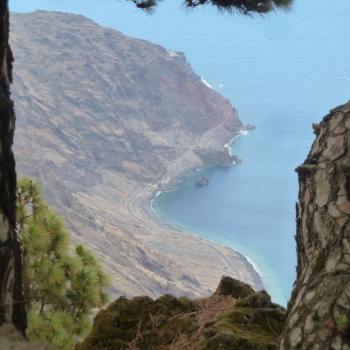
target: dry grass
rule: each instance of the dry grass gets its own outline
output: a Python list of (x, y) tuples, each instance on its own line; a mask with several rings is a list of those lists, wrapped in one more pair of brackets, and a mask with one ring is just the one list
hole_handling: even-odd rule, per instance
[[(166, 322), (170, 323), (176, 320), (184, 320), (191, 318), (196, 325), (196, 330), (187, 334), (184, 332), (175, 334), (171, 344), (162, 345), (157, 347), (157, 350), (198, 350), (200, 341), (203, 336), (205, 326), (208, 322), (215, 321), (220, 316), (233, 310), (235, 303), (235, 299), (230, 296), (214, 296), (197, 300), (198, 310), (194, 312), (182, 313), (172, 317)], [(129, 350), (139, 350), (137, 344), (142, 338), (142, 334), (140, 331), (141, 326), (140, 323), (135, 337), (132, 342), (129, 343)], [(156, 336), (161, 334), (161, 330), (155, 326), (154, 318), (151, 316), (152, 330)]]
[(215, 296), (211, 296), (213, 297), (198, 300), (199, 310), (195, 314), (197, 324), (199, 328), (190, 336), (183, 334), (179, 334), (177, 338), (175, 338), (173, 343), (169, 347), (159, 348), (159, 350), (198, 350), (199, 346), (200, 339), (202, 338), (205, 326), (209, 322), (214, 321), (220, 316), (228, 312), (232, 312), (235, 302), (235, 300), (230, 296)]
[(142, 323), (140, 319), (140, 323), (139, 321), (138, 326), (136, 334), (133, 340), (128, 344), (129, 350), (139, 350), (138, 345), (139, 341), (143, 340), (142, 339), (143, 333), (142, 335), (141, 329)]

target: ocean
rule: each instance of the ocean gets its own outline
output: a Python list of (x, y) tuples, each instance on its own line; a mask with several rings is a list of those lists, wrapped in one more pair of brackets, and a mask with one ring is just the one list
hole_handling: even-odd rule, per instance
[(154, 209), (162, 219), (185, 230), (232, 247), (246, 255), (253, 263), (262, 276), (265, 286), (275, 301), (285, 305), (289, 298), (295, 275), (296, 258), (294, 237), (295, 233), (295, 206), (298, 188), (295, 167), (304, 160), (314, 138), (310, 124), (318, 121), (332, 108), (347, 101), (350, 96), (350, 48), (348, 44), (350, 1), (343, 0), (296, 0), (291, 12), (277, 12), (264, 16), (247, 16), (223, 14), (209, 7), (188, 12), (181, 4), (181, 0), (163, 0), (153, 15), (145, 14), (126, 1), (110, 0), (32, 0), (28, 3), (21, 0), (10, 0), (11, 11), (26, 12), (40, 9), (78, 13), (91, 18), (100, 24), (117, 29), (128, 35), (149, 40), (164, 46), (170, 50), (183, 51), (194, 69), (210, 86), (229, 99), (238, 110), (243, 122), (256, 125), (256, 129), (241, 137), (230, 146), (232, 152), (243, 159), (243, 164), (230, 168), (215, 168), (204, 170), (210, 181), (209, 187), (198, 189), (193, 186), (197, 175), (188, 178), (174, 191), (161, 194), (153, 204)]

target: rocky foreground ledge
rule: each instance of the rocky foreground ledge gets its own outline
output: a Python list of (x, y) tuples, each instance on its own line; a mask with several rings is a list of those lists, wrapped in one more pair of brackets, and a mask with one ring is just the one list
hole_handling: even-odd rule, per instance
[[(229, 277), (223, 277), (214, 294), (209, 297), (194, 300), (184, 297), (177, 298), (170, 295), (165, 295), (155, 300), (145, 296), (136, 297), (129, 299), (122, 297), (118, 299), (96, 315), (93, 327), (88, 336), (81, 343), (76, 346), (76, 350), (211, 350), (277, 350), (280, 336), (283, 326), (286, 312), (284, 308), (271, 302), (271, 298), (265, 291), (255, 292), (249, 285)], [(8, 325), (0, 328), (0, 350), (53, 350), (40, 344), (25, 341), (13, 326)]]
[(249, 285), (228, 277), (223, 277), (217, 289), (213, 295), (207, 298), (192, 300), (184, 297), (176, 298), (170, 295), (165, 295), (155, 300), (148, 297), (136, 297), (132, 299), (120, 298), (114, 302), (105, 310), (100, 311), (95, 318), (93, 329), (83, 342), (77, 346), (77, 350), (93, 350), (97, 349), (112, 350), (132, 349), (145, 350), (153, 349), (174, 350), (198, 349), (205, 350), (274, 350), (278, 348), (279, 337), (282, 330), (285, 318), (285, 309), (271, 302), (271, 298), (265, 291), (255, 292)]

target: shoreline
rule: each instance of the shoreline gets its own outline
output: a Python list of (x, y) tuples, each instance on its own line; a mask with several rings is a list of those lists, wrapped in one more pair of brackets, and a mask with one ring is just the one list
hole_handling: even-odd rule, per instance
[[(232, 247), (221, 242), (206, 238), (192, 231), (183, 229), (175, 224), (169, 222), (161, 218), (153, 206), (157, 198), (163, 193), (176, 191), (179, 186), (189, 177), (190, 177), (196, 172), (202, 171), (209, 168), (215, 167), (214, 165), (210, 166), (185, 170), (183, 171), (183, 175), (178, 176), (174, 179), (170, 179), (168, 184), (164, 184), (164, 189), (157, 189), (152, 192), (147, 200), (148, 210), (144, 210), (149, 219), (156, 221), (160, 226), (177, 231), (181, 234), (193, 237), (203, 242), (213, 245), (219, 246), (225, 249), (229, 249), (240, 256), (254, 271), (258, 276), (261, 289), (266, 289), (264, 281), (263, 274), (252, 260), (252, 259), (233, 247)], [(250, 129), (244, 126), (237, 131), (229, 142), (225, 143), (223, 147), (228, 149), (229, 156), (235, 156), (232, 151), (231, 145), (240, 137), (248, 135)], [(231, 166), (237, 166), (237, 163), (234, 159)], [(220, 165), (224, 167), (228, 165)]]
[[(174, 230), (180, 231), (183, 234), (192, 236), (204, 242), (209, 242), (207, 243), (216, 245), (233, 250), (234, 252), (238, 254), (246, 260), (248, 264), (252, 265), (251, 266), (258, 275), (265, 290), (265, 285), (263, 280), (263, 276), (262, 272), (258, 269), (256, 265), (251, 259), (251, 258), (244, 254), (240, 251), (230, 246), (215, 240), (211, 239), (205, 238), (199, 234), (191, 231), (189, 229), (188, 231), (181, 228), (173, 224), (162, 219), (161, 218), (153, 208), (151, 205), (150, 209), (152, 213), (159, 224), (169, 227)], [(169, 191), (163, 191), (166, 192), (171, 192)]]
[[(84, 230), (84, 239), (94, 243), (94, 249), (98, 248), (106, 266), (113, 278), (114, 294), (116, 298), (121, 295), (134, 296), (142, 294), (155, 298), (165, 294), (195, 298), (208, 296), (214, 292), (222, 276), (229, 276), (249, 284), (256, 290), (265, 289), (261, 273), (250, 259), (229, 245), (209, 240), (189, 230), (182, 230), (159, 218), (152, 209), (152, 203), (162, 192), (175, 190), (184, 180), (198, 171), (215, 166), (230, 167), (235, 166), (234, 160), (239, 160), (234, 156), (230, 156), (224, 145), (233, 141), (244, 132), (244, 124), (230, 127), (226, 123), (221, 123), (205, 133), (180, 156), (172, 162), (168, 162), (163, 173), (151, 181), (141, 183), (122, 174), (118, 177), (108, 172), (105, 173), (105, 185), (122, 188), (123, 192), (114, 194), (119, 195), (121, 200), (116, 202), (113, 195), (106, 198), (102, 187), (102, 197), (99, 187), (90, 194), (78, 193), (75, 198), (78, 204), (82, 203), (88, 212), (99, 210), (99, 223), (108, 222), (103, 227), (104, 239), (96, 235), (96, 224), (93, 231)], [(110, 246), (123, 246), (124, 257), (110, 249)], [(131, 272), (126, 267), (125, 262), (134, 267)], [(73, 229), (77, 219), (72, 217), (71, 224)], [(82, 239), (79, 234), (78, 239)]]
[(245, 128), (243, 128), (239, 130), (237, 134), (233, 136), (233, 137), (230, 141), (225, 144), (224, 143), (224, 148), (227, 148), (230, 156), (232, 156), (234, 155), (230, 146), (238, 139), (242, 136), (245, 136), (249, 134), (249, 129)]

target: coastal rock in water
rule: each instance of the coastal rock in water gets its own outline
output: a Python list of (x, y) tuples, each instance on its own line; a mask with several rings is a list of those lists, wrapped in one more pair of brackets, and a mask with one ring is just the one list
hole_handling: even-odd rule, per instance
[(232, 161), (233, 159), (233, 164), (235, 165), (239, 165), (243, 163), (243, 160), (239, 158), (235, 155), (231, 155)]
[(297, 168), (299, 179), (299, 198), (297, 208), (297, 253), (298, 257), (297, 278), (288, 309), (288, 317), (281, 344), (281, 350), (312, 349), (328, 349), (341, 350), (350, 349), (350, 217), (348, 209), (350, 208), (350, 101), (344, 105), (333, 110), (323, 119), (321, 123), (314, 127), (317, 137), (306, 160), (303, 165)]
[(199, 188), (201, 187), (205, 187), (209, 185), (209, 178), (207, 176), (203, 176), (201, 177), (195, 182), (195, 186)]
[[(122, 297), (109, 305), (107, 309), (99, 312), (95, 318), (93, 329), (83, 342), (77, 346), (77, 350), (96, 350), (100, 349), (109, 350), (136, 349), (142, 350), (155, 349), (169, 350), (173, 349), (230, 350), (277, 350), (278, 344), (278, 338), (281, 333), (285, 317), (285, 312), (283, 308), (269, 302), (259, 306), (247, 303), (246, 298), (254, 298), (255, 294), (252, 289), (238, 281), (228, 277), (223, 277), (215, 294), (208, 298), (193, 300), (186, 298), (176, 298), (166, 295), (156, 300), (145, 297), (137, 297), (130, 300)], [(234, 298), (231, 294), (248, 295), (245, 299)], [(259, 295), (255, 299), (260, 299)], [(269, 300), (269, 296), (265, 300)]]

